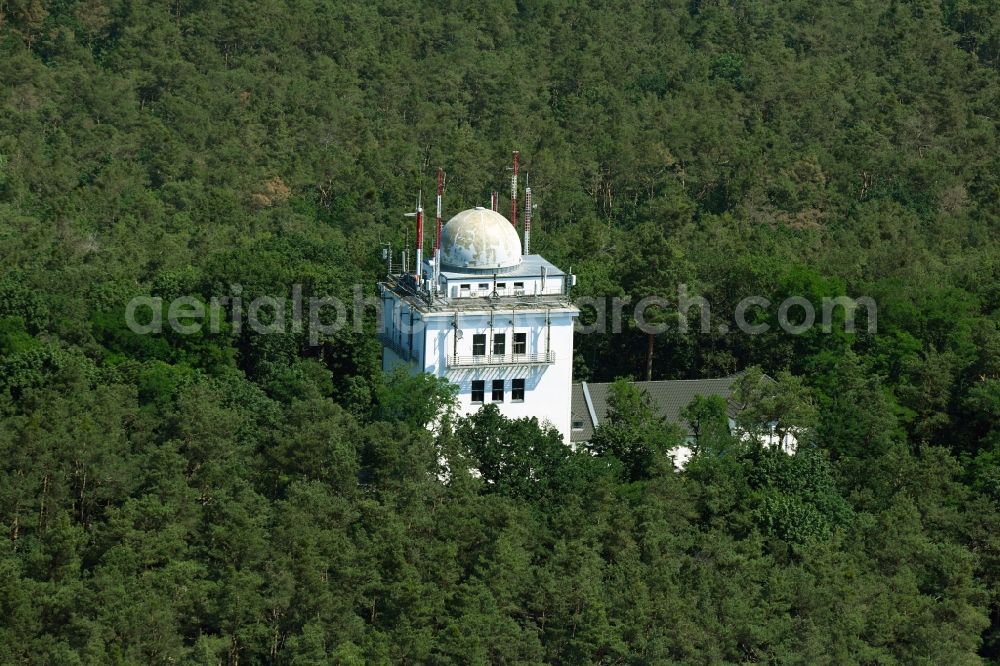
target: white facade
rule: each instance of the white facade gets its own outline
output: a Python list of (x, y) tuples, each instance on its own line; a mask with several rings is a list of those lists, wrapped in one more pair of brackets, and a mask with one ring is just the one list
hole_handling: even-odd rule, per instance
[[(797, 439), (793, 433), (787, 433), (782, 436), (772, 433), (757, 437), (752, 436), (748, 433), (741, 431), (736, 425), (735, 420), (729, 418), (729, 426), (730, 432), (737, 436), (742, 442), (758, 441), (762, 447), (770, 449), (777, 449), (788, 455), (794, 455), (797, 449)], [(673, 448), (669, 453), (677, 469), (683, 470), (693, 455), (693, 451), (690, 440), (687, 445), (683, 445)]]
[(420, 283), (411, 275), (389, 276), (380, 286), (383, 303), (383, 370), (398, 364), (409, 364), (412, 372), (425, 372), (446, 378), (459, 387), (458, 404), (461, 415), (473, 413), (484, 405), (493, 403), (509, 418), (533, 417), (558, 429), (567, 444), (570, 440), (571, 399), (574, 319), (579, 313), (568, 297), (571, 278), (539, 255), (520, 255), (520, 242), (509, 221), (493, 211), (474, 209), (457, 214), (444, 228), (442, 235), (443, 258), (436, 283), (433, 258), (423, 263)]

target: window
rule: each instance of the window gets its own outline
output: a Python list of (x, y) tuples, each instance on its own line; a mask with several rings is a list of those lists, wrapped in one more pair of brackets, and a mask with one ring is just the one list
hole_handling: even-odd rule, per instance
[(481, 404), (484, 402), (485, 382), (484, 380), (473, 380), (471, 386), (471, 402), (474, 404)]
[(491, 398), (493, 402), (504, 402), (504, 380), (492, 380), (492, 394)]
[(470, 293), (470, 284), (460, 284), (460, 296), (464, 297), (468, 297)]
[(496, 285), (496, 289), (497, 291), (501, 291), (506, 290), (506, 283), (497, 283)]
[(521, 378), (519, 379), (513, 379), (511, 387), (511, 402), (524, 402), (525, 379)]
[(514, 333), (513, 342), (513, 354), (527, 354), (526, 333)]
[(574, 419), (572, 422), (572, 429), (576, 431), (582, 430), (584, 426), (584, 421), (581, 419)]
[(520, 289), (524, 289), (524, 282), (513, 282), (513, 287), (515, 290)]
[(501, 356), (505, 354), (505, 334), (494, 334), (493, 339), (493, 354), (496, 355), (501, 355)]
[(482, 291), (490, 290), (489, 289), (489, 284), (487, 283), (479, 283), (478, 285), (478, 289)]
[(473, 334), (473, 356), (484, 356), (486, 353), (486, 334)]

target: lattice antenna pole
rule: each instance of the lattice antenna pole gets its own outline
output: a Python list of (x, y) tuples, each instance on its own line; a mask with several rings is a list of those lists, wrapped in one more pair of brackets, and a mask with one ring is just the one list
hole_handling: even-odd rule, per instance
[[(416, 217), (416, 249), (414, 278), (418, 285), (421, 280), (421, 267), (423, 251), (423, 211), (421, 202), (422, 198), (422, 192), (418, 196), (417, 204), (414, 212), (405, 214), (406, 217)], [(404, 268), (402, 272), (407, 273), (406, 258), (404, 254)]]
[(513, 151), (513, 168), (511, 182), (511, 223), (515, 228), (517, 225), (517, 204), (518, 182), (519, 151)]
[(418, 203), (416, 213), (416, 231), (417, 235), (416, 248), (415, 275), (418, 286), (422, 279), (422, 270), (423, 248), (424, 239), (423, 224), (422, 191), (418, 195)]
[(433, 289), (437, 291), (439, 286), (441, 255), (442, 225), (442, 202), (445, 173), (439, 166), (437, 174), (436, 220), (434, 251), (434, 264)]
[(526, 185), (524, 199), (524, 255), (530, 254), (531, 227), (532, 217), (532, 193), (531, 189), (528, 185), (528, 175), (526, 172), (525, 179)]

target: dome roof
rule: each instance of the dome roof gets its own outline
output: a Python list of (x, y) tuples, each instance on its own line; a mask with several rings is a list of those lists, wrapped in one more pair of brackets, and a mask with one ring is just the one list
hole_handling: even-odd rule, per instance
[(481, 207), (459, 212), (447, 222), (442, 231), (442, 265), (454, 268), (477, 269), (498, 269), (514, 267), (521, 263), (521, 242), (515, 229), (508, 219), (496, 212)]

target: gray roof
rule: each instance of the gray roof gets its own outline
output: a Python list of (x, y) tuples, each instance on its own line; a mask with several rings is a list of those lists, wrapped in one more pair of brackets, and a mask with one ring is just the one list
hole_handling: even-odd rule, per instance
[[(734, 416), (736, 409), (730, 397), (739, 374), (722, 378), (687, 380), (641, 381), (632, 383), (649, 397), (653, 412), (669, 421), (687, 427), (680, 415), (683, 409), (692, 402), (697, 395), (708, 396), (717, 395), (727, 400), (729, 416)], [(582, 428), (574, 427), (571, 431), (571, 442), (585, 442), (591, 439), (597, 425), (607, 418), (608, 410), (608, 399), (612, 383), (579, 383), (572, 386), (571, 413), (572, 424), (577, 425), (582, 421)], [(594, 423), (590, 407), (598, 422)]]

